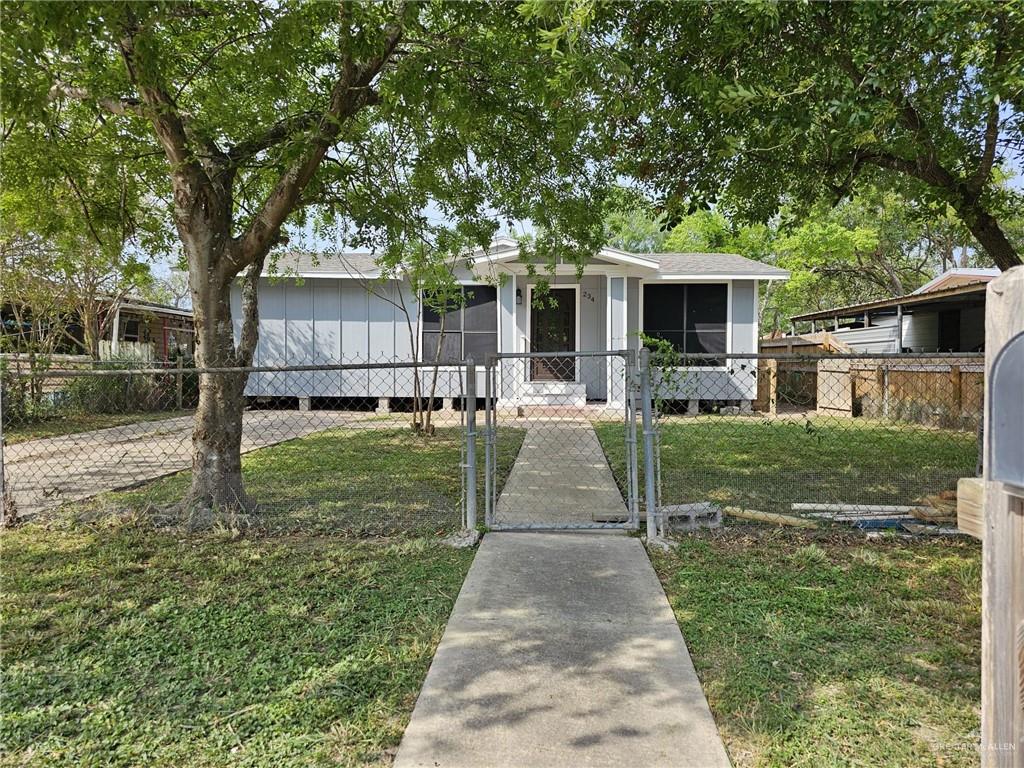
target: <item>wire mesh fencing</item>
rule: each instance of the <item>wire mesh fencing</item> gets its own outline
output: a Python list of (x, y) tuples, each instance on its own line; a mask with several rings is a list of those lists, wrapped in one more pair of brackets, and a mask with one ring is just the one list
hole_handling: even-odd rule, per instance
[[(634, 354), (624, 351), (601, 352), (507, 353), (491, 358), (486, 368), (484, 433), (487, 437), (485, 463), (488, 467), (485, 522), (494, 529), (558, 529), (635, 528), (637, 524), (636, 423), (634, 411), (636, 391)], [(609, 462), (608, 453), (614, 454), (620, 460)], [(511, 464), (507, 478), (502, 471)]]
[(192, 485), (199, 390), (219, 377), (244, 380), (240, 445), (246, 521), (275, 531), (387, 533), (395, 531), (436, 532), (456, 529), (464, 525), (467, 367), (382, 361), (324, 365), (195, 370), (113, 362), (92, 370), (7, 366), (0, 372), (5, 513), (8, 519), (71, 516), (88, 519), (110, 514), (139, 514), (174, 523), (187, 509)]
[(728, 509), (756, 520), (757, 513), (784, 514), (863, 527), (916, 530), (915, 526), (955, 526), (955, 491), (958, 478), (974, 476), (979, 470), (979, 432), (983, 418), (983, 354), (841, 354), (816, 357), (729, 354), (653, 362), (652, 385), (657, 424), (656, 483), (661, 513), (691, 515), (694, 509)]

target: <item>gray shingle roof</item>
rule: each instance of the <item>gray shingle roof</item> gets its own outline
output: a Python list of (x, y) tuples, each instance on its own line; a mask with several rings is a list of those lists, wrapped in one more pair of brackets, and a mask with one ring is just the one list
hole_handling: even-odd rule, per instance
[(771, 265), (745, 258), (737, 254), (725, 253), (655, 253), (653, 254), (636, 254), (642, 257), (656, 260), (660, 263), (659, 274), (666, 275), (699, 275), (703, 274), (714, 275), (738, 275), (762, 278), (785, 278), (790, 275), (787, 271)]
[[(790, 274), (785, 270), (735, 254), (725, 253), (654, 253), (650, 254), (631, 254), (637, 257), (658, 262), (660, 266), (658, 274), (664, 276), (680, 276), (725, 275), (767, 279), (784, 279)], [(373, 254), (364, 252), (358, 253), (317, 254), (295, 251), (279, 256), (273, 274), (283, 275), (294, 274), (311, 275), (315, 274), (334, 275), (356, 274), (374, 278), (380, 273)], [(499, 249), (491, 255), (500, 258), (504, 249)], [(269, 266), (263, 274), (271, 274)]]
[(272, 270), (269, 257), (267, 266), (264, 270), (264, 275), (315, 274), (340, 274), (351, 273), (372, 276), (379, 274), (379, 268), (376, 264), (374, 254), (359, 252), (319, 254), (294, 251), (279, 255)]

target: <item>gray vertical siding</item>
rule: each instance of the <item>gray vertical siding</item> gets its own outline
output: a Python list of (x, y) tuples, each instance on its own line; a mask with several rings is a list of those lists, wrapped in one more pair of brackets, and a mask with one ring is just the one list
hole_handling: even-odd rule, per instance
[[(413, 347), (399, 299), (403, 299), (418, 332), (418, 304), (407, 283), (395, 281), (374, 284), (373, 295), (357, 279), (309, 278), (300, 282), (291, 279), (263, 280), (260, 287), (260, 337), (254, 361), (259, 366), (376, 362), (413, 359)], [(586, 274), (579, 283), (580, 350), (638, 349), (640, 318), (640, 279)], [(253, 375), (246, 390), (249, 395), (305, 397), (310, 396), (336, 396), (407, 397), (413, 394), (413, 377), (410, 371), (352, 371)], [(516, 352), (519, 336), (528, 326), (527, 286), (537, 279), (520, 276), (499, 286), (499, 350)], [(757, 285), (753, 279), (733, 281), (731, 350), (735, 352), (756, 352)], [(689, 395), (710, 399), (753, 399), (757, 387), (750, 369), (739, 361), (727, 371), (699, 371), (689, 378), (699, 386), (700, 394)], [(584, 363), (580, 372), (589, 398), (599, 400), (608, 397), (608, 368), (605, 360)], [(438, 397), (454, 397), (462, 391), (456, 373), (441, 371)], [(232, 295), (236, 336), (240, 331), (240, 298), (237, 286)], [(575, 285), (573, 275), (559, 275), (551, 280), (554, 285)], [(515, 304), (515, 288), (523, 292), (523, 305)], [(607, 342), (609, 321), (612, 332), (610, 346)], [(621, 376), (613, 366), (612, 375)]]
[(757, 307), (757, 297), (756, 282), (751, 280), (737, 280), (732, 282), (732, 329), (731, 350), (737, 353), (757, 351), (757, 341), (755, 337), (755, 331)]

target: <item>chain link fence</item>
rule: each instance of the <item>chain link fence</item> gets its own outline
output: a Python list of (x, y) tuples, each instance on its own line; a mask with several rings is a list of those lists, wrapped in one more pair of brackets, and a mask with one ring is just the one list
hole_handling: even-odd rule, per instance
[[(207, 371), (124, 362), (84, 368), (1, 367), (5, 518), (137, 515), (173, 522), (183, 513), (191, 479), (195, 417), (201, 377), (247, 376), (241, 443), (244, 487), (254, 503), (251, 519), (276, 531), (382, 533), (451, 531), (479, 519), (494, 527), (633, 527), (645, 512), (646, 475), (636, 428), (642, 404), (632, 352), (502, 355), (470, 376), (467, 365), (441, 366), (388, 361)], [(715, 355), (668, 361), (653, 353), (649, 402), (654, 412), (651, 473), (661, 520), (703, 511), (798, 517), (867, 527), (948, 526), (954, 522), (956, 480), (977, 474), (983, 394), (983, 355)]]
[[(253, 504), (248, 519), (275, 531), (385, 533), (400, 531), (431, 533), (460, 528), (466, 508), (466, 420), (467, 366), (382, 362), (208, 370), (141, 366), (136, 362), (107, 363), (90, 369), (8, 365), (1, 369), (4, 495), (7, 520), (71, 516), (85, 520), (111, 514), (138, 514), (173, 522), (185, 511), (193, 464), (193, 434), (201, 378), (247, 376), (241, 444), (243, 485)], [(503, 482), (516, 452), (517, 432), (504, 433), (497, 482)], [(483, 481), (477, 484), (483, 507)]]
[(727, 508), (739, 515), (764, 512), (869, 527), (912, 529), (916, 524), (955, 526), (955, 491), (958, 478), (974, 476), (979, 470), (979, 432), (982, 424), (984, 355), (980, 354), (842, 354), (822, 356), (727, 354), (666, 361), (652, 355), (652, 386), (656, 420), (656, 485), (660, 511), (692, 517), (693, 510)]
[[(635, 354), (629, 351), (502, 353), (487, 361), (484, 424), (487, 437), (485, 463), (491, 468), (487, 476), (486, 525), (498, 530), (636, 528), (638, 524), (638, 498), (636, 464), (636, 404)], [(509, 461), (515, 462), (507, 483), (491, 481)], [(618, 456), (620, 461), (609, 464), (608, 453)]]

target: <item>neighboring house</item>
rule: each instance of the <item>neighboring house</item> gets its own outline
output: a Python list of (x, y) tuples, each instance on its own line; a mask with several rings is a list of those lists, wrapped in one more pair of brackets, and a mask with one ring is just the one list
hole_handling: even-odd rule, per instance
[(984, 350), (984, 314), (987, 283), (1000, 273), (995, 269), (951, 269), (907, 295), (802, 314), (791, 318), (791, 323), (810, 323), (812, 334), (819, 330), (828, 331), (831, 339), (846, 345), (853, 352), (878, 353), (907, 352), (971, 352)]
[[(369, 254), (352, 254), (315, 264), (308, 254), (292, 254), (279, 259), (277, 277), (264, 276), (259, 289), (260, 334), (254, 364), (260, 366), (412, 361), (413, 347), (405, 314), (396, 305), (406, 306), (424, 360), (432, 362), (440, 344), (442, 365), (472, 358), (481, 368), (488, 355), (498, 353), (637, 350), (641, 332), (668, 339), (683, 353), (744, 353), (758, 350), (758, 281), (787, 279), (786, 271), (732, 254), (633, 254), (605, 247), (587, 262), (578, 281), (575, 263), (558, 263), (553, 276), (544, 272), (551, 285), (551, 300), (534, 307), (533, 289), (539, 278), (529, 276), (515, 240), (498, 240), (486, 251), (475, 251), (456, 275), (467, 293), (466, 304), (447, 314), (442, 338), (438, 314), (421, 309), (406, 280), (379, 281), (380, 272)], [(622, 373), (615, 361), (567, 358), (556, 364), (503, 365), (498, 395), (506, 404), (610, 402), (622, 398), (622, 387), (611, 380)], [(251, 375), (246, 394), (252, 397), (297, 398), (300, 407), (316, 407), (332, 398), (410, 398), (413, 394), (412, 375), (406, 370), (350, 370)], [(725, 360), (708, 360), (687, 372), (688, 391), (675, 393), (679, 396), (747, 404), (756, 397), (756, 365), (727, 365)], [(437, 396), (451, 399), (462, 393), (455, 368), (443, 369)], [(240, 296), (237, 286), (233, 294), (236, 335), (240, 329)]]
[(146, 360), (173, 361), (179, 356), (187, 360), (193, 359), (195, 347), (193, 313), (189, 310), (134, 298), (129, 298), (118, 305), (105, 337), (100, 346), (100, 359), (134, 357)]
[[(99, 351), (100, 359), (133, 358), (149, 361), (173, 361), (179, 356), (190, 361), (194, 356), (194, 336), (192, 311), (130, 297), (120, 302), (105, 301), (105, 312), (108, 316), (112, 306), (114, 314), (105, 323)], [(80, 320), (73, 318), (61, 325), (61, 338), (53, 350), (61, 354), (80, 355), (87, 352)], [(3, 333), (9, 340), (7, 345), (13, 353), (23, 349), (31, 329), (18, 327), (17, 315), (8, 304), (0, 308), (0, 323)]]

